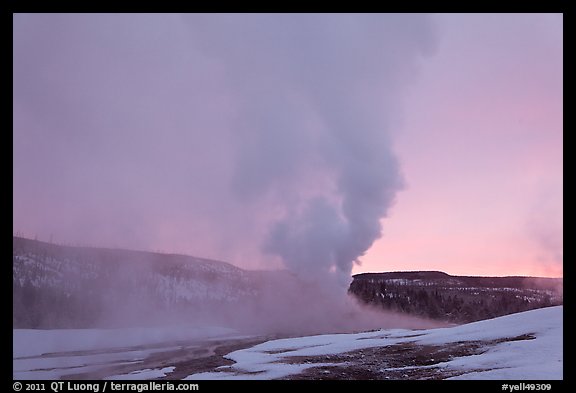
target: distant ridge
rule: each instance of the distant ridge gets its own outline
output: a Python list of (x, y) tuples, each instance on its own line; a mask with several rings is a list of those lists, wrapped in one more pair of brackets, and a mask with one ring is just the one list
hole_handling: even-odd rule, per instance
[(469, 322), (539, 308), (563, 304), (563, 278), (509, 276), (503, 277), (456, 276), (438, 271), (408, 271), (402, 272), (365, 273), (354, 275), (349, 292), (365, 303), (380, 308), (408, 313), (453, 322)]
[(462, 276), (450, 275), (444, 272), (438, 271), (398, 271), (394, 272), (366, 273), (357, 274), (352, 277), (355, 279), (365, 279), (388, 280), (394, 279), (417, 280), (439, 280), (446, 285), (465, 285), (481, 287), (493, 287), (502, 288), (506, 287), (515, 288), (523, 288), (546, 289), (557, 290), (563, 283), (563, 278), (558, 278), (523, 276)]
[(353, 275), (353, 277), (366, 277), (381, 278), (398, 279), (402, 278), (409, 279), (439, 279), (453, 277), (444, 272), (438, 271), (396, 271), (394, 272), (386, 272), (364, 273)]

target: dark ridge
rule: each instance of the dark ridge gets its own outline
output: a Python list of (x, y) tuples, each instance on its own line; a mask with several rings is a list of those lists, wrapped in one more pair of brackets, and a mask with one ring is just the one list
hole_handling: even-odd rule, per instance
[(497, 277), (455, 276), (437, 271), (364, 273), (355, 275), (348, 292), (364, 303), (377, 308), (402, 312), (445, 321), (461, 323), (487, 319), (522, 311), (563, 304), (563, 278), (525, 277), (519, 276)]
[(494, 276), (457, 276), (438, 271), (402, 271), (400, 272), (362, 273), (353, 276), (353, 280), (390, 280), (394, 279), (415, 280), (440, 280), (444, 285), (461, 286), (466, 286), (498, 288), (523, 288), (546, 289), (556, 290), (563, 282), (563, 278), (536, 277), (528, 276), (504, 276), (500, 277)]
[(380, 279), (380, 278), (387, 279), (440, 279), (452, 277), (448, 274), (444, 272), (438, 271), (402, 271), (398, 272), (392, 272), (370, 273), (362, 273), (354, 275), (353, 276), (354, 279), (358, 278), (359, 279), (367, 278)]

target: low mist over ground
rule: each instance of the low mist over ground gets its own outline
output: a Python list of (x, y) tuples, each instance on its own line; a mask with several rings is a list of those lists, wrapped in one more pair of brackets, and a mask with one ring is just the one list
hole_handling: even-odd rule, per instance
[(252, 332), (283, 334), (302, 334), (357, 331), (377, 328), (438, 326), (446, 322), (467, 322), (563, 303), (562, 279), (517, 277), (470, 277), (452, 276), (439, 272), (419, 272), (364, 274), (354, 276), (348, 292), (330, 281), (322, 282), (315, 276), (297, 276), (287, 271), (247, 271), (224, 262), (179, 255), (171, 255), (136, 251), (63, 246), (17, 237), (13, 237), (13, 323), (15, 328), (75, 328), (149, 326), (188, 324), (199, 326), (224, 326)]
[(21, 238), (13, 237), (14, 328), (71, 328), (149, 326), (188, 324), (199, 326), (213, 325), (230, 327), (249, 332), (287, 334), (302, 334), (355, 331), (388, 327), (429, 327), (442, 325), (438, 322), (393, 312), (383, 312), (364, 306), (338, 287), (318, 281), (318, 277), (298, 277), (287, 271), (247, 271), (226, 263), (179, 255), (172, 255), (135, 251), (62, 246)]

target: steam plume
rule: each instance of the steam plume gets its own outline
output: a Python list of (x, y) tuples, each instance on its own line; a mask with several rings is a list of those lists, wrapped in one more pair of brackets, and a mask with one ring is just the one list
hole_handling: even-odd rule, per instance
[[(243, 199), (268, 203), (271, 199), (278, 208), (263, 242), (263, 251), (280, 256), (289, 269), (302, 275), (324, 277), (333, 273), (341, 280), (348, 280), (353, 265), (381, 235), (381, 219), (386, 216), (402, 183), (402, 178), (390, 139), (390, 127), (395, 122), (403, 87), (410, 78), (421, 56), (429, 52), (432, 42), (430, 21), (423, 15), (238, 15), (208, 16), (190, 16), (189, 24), (208, 54), (222, 60), (235, 94), (243, 98), (237, 112), (236, 168), (233, 179), (235, 195)], [(255, 53), (268, 53), (263, 58)]]

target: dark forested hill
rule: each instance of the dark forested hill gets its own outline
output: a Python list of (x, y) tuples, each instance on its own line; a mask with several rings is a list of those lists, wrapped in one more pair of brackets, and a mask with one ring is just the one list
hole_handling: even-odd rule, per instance
[(355, 275), (348, 291), (365, 303), (381, 308), (455, 322), (469, 322), (563, 303), (563, 278), (517, 277), (494, 277), (452, 276), (442, 272), (431, 271), (411, 272), (367, 273)]

